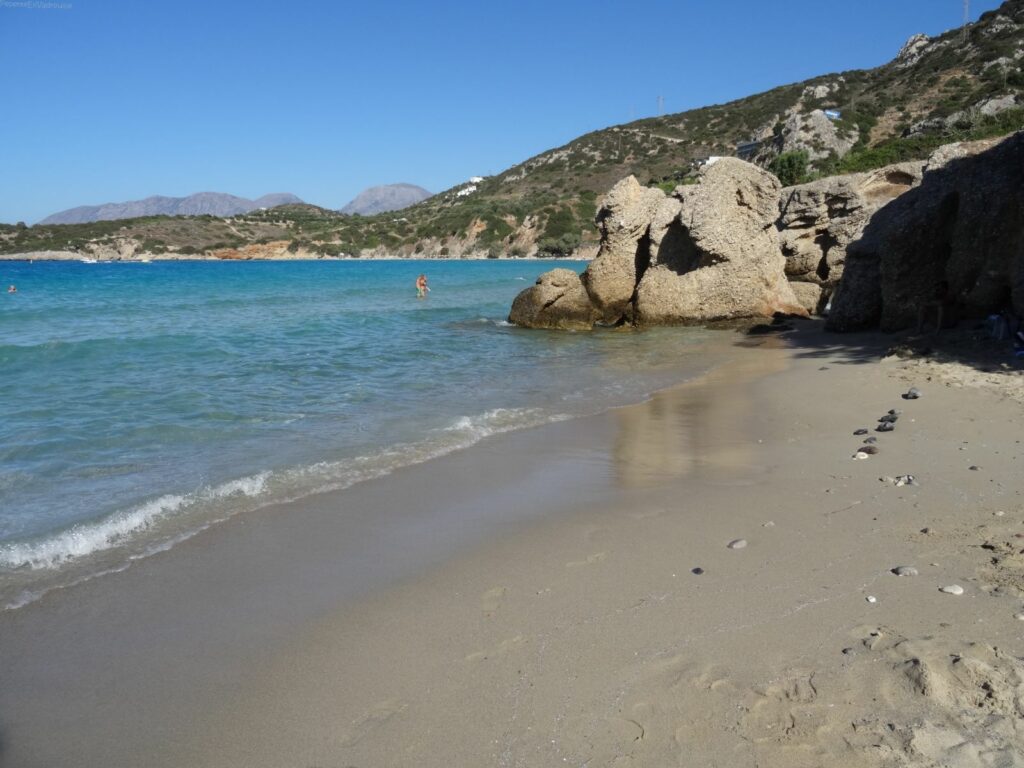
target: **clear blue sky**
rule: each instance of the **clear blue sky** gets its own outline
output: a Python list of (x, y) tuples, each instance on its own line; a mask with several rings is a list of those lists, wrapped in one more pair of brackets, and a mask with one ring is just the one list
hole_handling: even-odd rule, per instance
[[(0, 222), (35, 221), (50, 213), (77, 205), (213, 190), (251, 197), (284, 190), (321, 205), (339, 208), (366, 186), (403, 181), (440, 191), (473, 175), (494, 173), (585, 132), (657, 113), (657, 95), (664, 95), (666, 113), (721, 102), (819, 74), (878, 65), (892, 58), (907, 37), (916, 32), (935, 34), (961, 24), (962, 0), (526, 0), (505, 3), (446, 0), (350, 2), (335, 0), (220, 2), (216, 0), (56, 0), (61, 7), (22, 7), (26, 0), (0, 0), (0, 58), (4, 108), (0, 126)], [(999, 6), (999, 0), (971, 0), (971, 18)]]

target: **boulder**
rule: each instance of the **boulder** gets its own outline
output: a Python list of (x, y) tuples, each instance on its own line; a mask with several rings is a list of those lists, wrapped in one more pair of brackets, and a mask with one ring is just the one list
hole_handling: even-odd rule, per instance
[(826, 300), (842, 276), (848, 244), (860, 237), (872, 214), (884, 205), (920, 183), (923, 173), (924, 161), (896, 164), (870, 172), (825, 178), (781, 190), (778, 225), (781, 248), (786, 260), (786, 273), (791, 281), (815, 284), (822, 287)]
[(533, 286), (520, 293), (513, 302), (508, 321), (521, 327), (571, 330), (590, 330), (599, 317), (599, 313), (592, 303), (579, 275), (571, 269), (559, 268), (542, 274)]
[(989, 148), (989, 142), (943, 148), (931, 158), (921, 184), (880, 209), (872, 218), (859, 239), (848, 246), (845, 272), (834, 297), (827, 327), (839, 331), (864, 329), (878, 325), (887, 332), (913, 326), (919, 309), (932, 304), (941, 296), (950, 313), (969, 316), (998, 312), (1010, 307), (1019, 315), (1024, 315), (1024, 134), (1018, 133)]
[(791, 282), (791, 287), (796, 298), (800, 305), (805, 309), (808, 314), (820, 314), (827, 298), (823, 289), (820, 285), (809, 282)]
[(678, 211), (663, 227), (661, 223), (673, 209), (661, 208), (658, 231), (647, 239), (658, 244), (637, 259), (641, 267), (636, 297), (636, 321), (643, 325), (680, 324), (749, 317), (767, 317), (776, 312), (807, 314), (796, 298), (784, 274), (785, 260), (780, 250), (775, 223), (778, 213), (779, 182), (774, 176), (755, 165), (733, 158), (722, 158), (703, 167), (697, 184), (677, 187), (674, 193), (680, 202)]
[(667, 198), (660, 189), (641, 186), (634, 176), (629, 176), (616, 184), (606, 196), (597, 216), (601, 234), (600, 248), (596, 258), (587, 268), (582, 279), (592, 302), (599, 310), (601, 322), (613, 325), (629, 314), (637, 280), (637, 266), (638, 254), (647, 249), (646, 240), (651, 222), (658, 208)]

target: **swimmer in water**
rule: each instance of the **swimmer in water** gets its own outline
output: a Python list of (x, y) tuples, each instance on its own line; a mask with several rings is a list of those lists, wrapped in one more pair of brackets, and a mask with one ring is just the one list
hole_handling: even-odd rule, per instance
[(17, 289), (15, 285), (11, 284), (9, 287), (7, 292), (10, 294), (16, 293)]
[(424, 274), (420, 274), (416, 280), (417, 298), (425, 298), (430, 289), (427, 284), (427, 279)]

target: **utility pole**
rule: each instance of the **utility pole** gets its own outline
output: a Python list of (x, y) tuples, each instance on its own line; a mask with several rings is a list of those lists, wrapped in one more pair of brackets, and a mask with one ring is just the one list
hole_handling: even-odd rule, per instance
[(970, 0), (963, 0), (963, 5), (964, 11), (962, 33), (962, 44), (966, 45), (969, 39), (969, 32), (968, 27), (970, 16)]
[(658, 109), (658, 113), (659, 117), (664, 115), (664, 98), (661, 94), (657, 97)]

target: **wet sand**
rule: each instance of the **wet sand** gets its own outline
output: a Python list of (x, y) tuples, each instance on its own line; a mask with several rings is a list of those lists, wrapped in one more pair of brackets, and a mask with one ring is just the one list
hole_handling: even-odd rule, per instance
[[(912, 363), (878, 361), (886, 339), (823, 338), (810, 332), (788, 347), (772, 337), (715, 351), (718, 366), (706, 377), (605, 415), (491, 438), (475, 447), (343, 492), (239, 518), (121, 573), (56, 593), (0, 619), (0, 764), (15, 766), (145, 766), (779, 765), (1024, 765), (1024, 620), (1024, 537), (1024, 415), (1019, 404), (988, 388), (949, 387)], [(863, 439), (852, 435), (894, 407), (904, 410), (894, 433), (877, 434), (880, 453), (860, 462), (850, 458)], [(897, 487), (879, 477), (913, 474), (920, 485)], [(911, 383), (923, 389), (919, 401), (899, 398)], [(895, 576), (889, 569), (914, 565), (919, 576)], [(958, 597), (938, 590), (954, 583), (965, 589)]]

